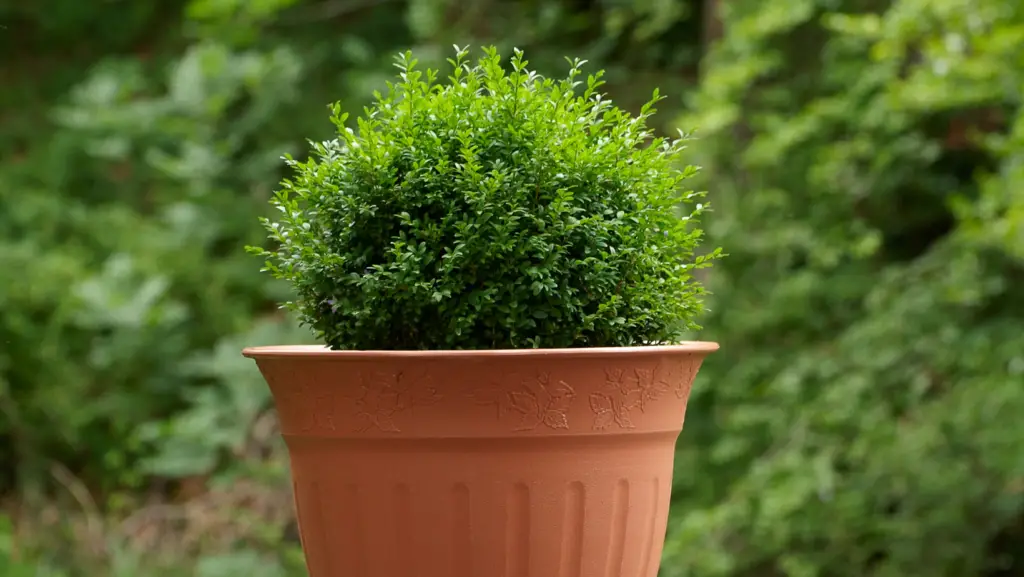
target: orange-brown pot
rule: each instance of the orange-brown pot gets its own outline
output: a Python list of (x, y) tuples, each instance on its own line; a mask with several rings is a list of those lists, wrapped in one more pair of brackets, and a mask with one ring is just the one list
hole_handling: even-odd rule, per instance
[(332, 351), (319, 347), (264, 347), (245, 349), (244, 355), (254, 358), (272, 390), (289, 450), (301, 538), (311, 577), (656, 577), (666, 530), (675, 442), (681, 430), (691, 384), (705, 356), (719, 347), (715, 343), (692, 342), (676, 346), (591, 349), (409, 352)]

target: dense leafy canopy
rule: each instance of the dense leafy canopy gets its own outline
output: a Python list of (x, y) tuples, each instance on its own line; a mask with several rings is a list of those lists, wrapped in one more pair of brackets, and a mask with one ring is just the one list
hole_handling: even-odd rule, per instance
[(297, 173), (273, 199), (282, 219), (263, 221), (278, 248), (255, 252), (268, 257), (267, 269), (292, 283), (298, 298), (288, 305), (331, 347), (343, 350), (623, 346), (677, 342), (701, 311), (701, 288), (691, 274), (719, 254), (694, 255), (701, 235), (697, 220), (706, 207), (699, 193), (682, 191), (679, 183), (696, 169), (680, 168), (685, 139), (655, 138), (645, 122), (653, 113), (658, 94), (633, 118), (600, 93), (602, 71), (589, 76), (580, 95), (582, 61), (575, 61), (567, 77), (557, 82), (528, 69), (522, 51), (516, 50), (507, 74), (496, 49), (490, 47), (474, 66), (466, 49), (457, 49), (448, 84), (438, 83), (436, 70), (419, 71), (410, 52), (399, 57), (400, 79), (358, 119), (358, 132), (346, 125), (347, 115), (334, 106), (338, 138), (313, 145), (317, 156), (304, 163), (289, 159)]

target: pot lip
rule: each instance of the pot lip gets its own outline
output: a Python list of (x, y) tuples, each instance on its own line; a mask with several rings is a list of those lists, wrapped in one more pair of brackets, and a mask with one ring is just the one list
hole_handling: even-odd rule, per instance
[(345, 360), (422, 359), (450, 359), (461, 358), (480, 359), (525, 357), (540, 358), (600, 358), (665, 354), (698, 353), (710, 354), (720, 348), (718, 342), (700, 341), (686, 341), (673, 345), (655, 345), (649, 346), (537, 349), (450, 350), (332, 350), (322, 345), (285, 345), (245, 347), (241, 355), (254, 359), (287, 358), (312, 358)]

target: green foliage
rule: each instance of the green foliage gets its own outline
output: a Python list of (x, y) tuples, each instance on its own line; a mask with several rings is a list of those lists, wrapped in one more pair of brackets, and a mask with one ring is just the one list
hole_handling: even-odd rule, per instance
[[(588, 77), (582, 96), (575, 93), (583, 62), (576, 60), (566, 78), (557, 82), (531, 71), (517, 49), (508, 74), (493, 47), (472, 66), (466, 50), (457, 50), (448, 84), (438, 84), (435, 70), (419, 71), (410, 52), (397, 59), (401, 77), (358, 121), (358, 134), (345, 124), (348, 115), (333, 107), (339, 138), (313, 145), (317, 157), (303, 163), (288, 159), (297, 176), (284, 181), (272, 204), (284, 214), (278, 221), (263, 220), (278, 248), (254, 252), (268, 257), (267, 270), (293, 284), (298, 297), (287, 305), (328, 344), (335, 349), (415, 349), (622, 346), (671, 342), (695, 325), (703, 291), (691, 274), (719, 254), (694, 255), (702, 233), (695, 225), (705, 208), (700, 193), (681, 191), (679, 183), (696, 172), (694, 167), (677, 168), (686, 140), (655, 138), (646, 124), (659, 93), (634, 117), (612, 104), (600, 91), (602, 71)], [(682, 202), (686, 207), (681, 218), (675, 208)]]
[[(339, 97), (352, 114), (389, 78), (391, 54), (411, 47), (424, 63), (442, 67), (450, 43), (496, 44), (506, 56), (518, 45), (544, 75), (562, 75), (564, 54), (580, 55), (606, 71), (603, 87), (624, 110), (638, 111), (655, 85), (688, 98), (662, 100), (650, 128), (699, 130), (686, 158), (704, 167), (689, 183), (708, 190), (716, 211), (703, 217), (709, 244), (728, 246), (731, 255), (702, 276), (711, 291), (700, 337), (723, 342), (698, 377), (680, 444), (663, 577), (1005, 577), (1022, 574), (1024, 529), (1022, 282), (1024, 278), (1023, 4), (1001, 0), (545, 1), (451, 0), (142, 0), (135, 2), (0, 2), (0, 311), (0, 576), (231, 577), (240, 574), (296, 577), (306, 574), (288, 523), (287, 464), (259, 374), (237, 353), (241, 346), (311, 341), (275, 304), (292, 296), (286, 283), (269, 281), (237, 247), (266, 238), (256, 218), (268, 213), (269, 184), (284, 177), (280, 156), (305, 150), (303, 137), (334, 139), (321, 104)], [(715, 11), (722, 15), (724, 35), (694, 69)]]
[[(0, 85), (0, 365), (0, 508), (10, 509), (19, 529), (12, 549), (0, 551), (0, 574), (170, 576), (254, 573), (258, 564), (280, 575), (298, 575), (297, 543), (281, 536), (288, 525), (241, 502), (213, 515), (201, 503), (177, 503), (198, 484), (257, 482), (265, 493), (287, 501), (289, 484), (266, 388), (254, 367), (237, 354), (242, 346), (311, 341), (274, 303), (290, 298), (287, 284), (269, 281), (237, 247), (265, 238), (256, 218), (268, 212), (269, 184), (282, 178), (281, 154), (302, 151), (303, 137), (328, 138), (330, 125), (322, 121), (322, 103), (339, 96), (357, 112), (374, 89), (383, 88), (392, 54), (418, 42), (417, 52), (441, 60), (441, 34), (533, 47), (541, 69), (553, 69), (568, 52), (611, 63), (610, 74), (620, 85), (637, 77), (623, 74), (651, 53), (676, 49), (665, 38), (641, 52), (642, 38), (629, 41), (630, 62), (607, 59), (622, 47), (590, 32), (602, 28), (603, 10), (566, 1), (519, 7), (477, 2), (467, 10), (446, 0), (415, 7), (406, 2), (155, 0), (83, 4), (74, 0), (51, 0), (36, 3), (0, 2)], [(246, 538), (177, 551), (159, 560), (149, 546), (121, 539), (119, 522), (194, 511), (203, 538), (241, 532)], [(626, 39), (633, 23), (654, 13), (622, 6), (618, 36)], [(163, 543), (181, 544), (176, 516), (171, 528), (155, 528)], [(650, 65), (640, 98), (646, 98), (657, 70)], [(76, 479), (73, 501), (67, 502), (69, 476)], [(506, 18), (478, 26), (498, 9)], [(664, 26), (686, 24), (681, 12)], [(75, 521), (84, 507), (89, 522)], [(68, 470), (58, 479), (55, 463)], [(673, 66), (691, 62), (680, 55)], [(221, 516), (216, 527), (202, 524)]]
[(898, 0), (887, 2), (730, 2), (723, 41), (707, 57), (707, 72), (685, 123), (703, 127), (698, 155), (717, 203), (708, 236), (732, 249), (708, 283), (715, 294), (705, 336), (724, 341), (723, 350), (708, 360), (688, 410), (664, 572), (666, 576), (919, 577), (1020, 574), (1024, 464), (1024, 330), (1022, 180), (1024, 105), (1024, 12), (1020, 4), (991, 0)]

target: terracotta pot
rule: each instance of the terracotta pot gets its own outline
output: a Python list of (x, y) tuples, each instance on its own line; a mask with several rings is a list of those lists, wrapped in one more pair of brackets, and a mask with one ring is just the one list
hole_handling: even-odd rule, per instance
[(290, 455), (300, 533), (311, 577), (656, 577), (667, 524), (675, 441), (681, 430), (690, 387), (704, 357), (719, 347), (713, 343), (694, 342), (668, 347), (592, 349), (414, 352), (340, 352), (318, 347), (265, 347), (246, 349), (243, 354), (255, 359), (272, 390)]

